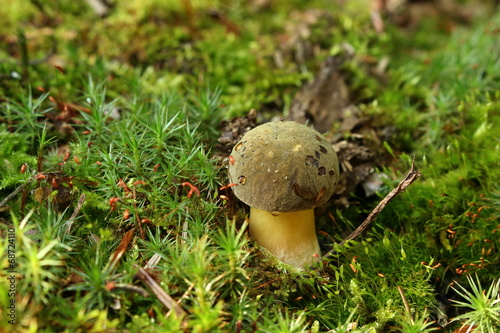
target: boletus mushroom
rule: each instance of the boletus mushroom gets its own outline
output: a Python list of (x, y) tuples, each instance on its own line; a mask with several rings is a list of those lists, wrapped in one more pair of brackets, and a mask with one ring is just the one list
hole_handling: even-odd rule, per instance
[(314, 218), (314, 208), (325, 203), (333, 193), (339, 177), (339, 166), (337, 156), (331, 145), (320, 133), (304, 125), (290, 121), (277, 121), (263, 124), (247, 132), (232, 150), (228, 167), (230, 182), (238, 185), (232, 187), (236, 197), (250, 206), (249, 229), (250, 234), (255, 241), (282, 262), (299, 267), (311, 262), (321, 254), (316, 234)]

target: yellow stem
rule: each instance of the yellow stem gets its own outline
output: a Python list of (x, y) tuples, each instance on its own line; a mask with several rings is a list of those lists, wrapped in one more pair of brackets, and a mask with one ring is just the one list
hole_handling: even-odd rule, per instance
[(300, 267), (314, 260), (314, 258), (320, 256), (320, 250), (316, 234), (313, 209), (288, 213), (273, 213), (251, 207), (250, 214), (249, 230), (251, 235), (259, 245), (263, 247), (284, 263)]

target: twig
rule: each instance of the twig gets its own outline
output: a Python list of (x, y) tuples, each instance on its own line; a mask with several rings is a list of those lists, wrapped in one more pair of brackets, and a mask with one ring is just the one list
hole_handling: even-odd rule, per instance
[(149, 293), (144, 289), (143, 288), (128, 284), (113, 284), (112, 287), (112, 289), (117, 290), (115, 289), (133, 292), (138, 294), (145, 298), (149, 297)]
[[(414, 155), (412, 162), (410, 170), (404, 179), (399, 183), (397, 187), (390, 192), (384, 199), (380, 201), (378, 205), (375, 207), (362, 224), (358, 226), (358, 228), (338, 244), (342, 245), (348, 241), (354, 239), (365, 231), (368, 227), (376, 218), (381, 211), (386, 207), (389, 202), (402, 192), (418, 178), (421, 176), (421, 173), (417, 172), (414, 165), (415, 159)], [(325, 258), (332, 254), (336, 250), (332, 249), (323, 256)]]
[(79, 199), (77, 206), (71, 216), (67, 225), (65, 233), (70, 233), (71, 227), (74, 221), (81, 209), (86, 198), (85, 194), (83, 193), (82, 193)]
[(405, 296), (403, 289), (399, 286), (397, 287), (403, 302), (407, 313), (411, 323), (413, 325), (415, 324), (412, 316), (410, 307), (408, 302)]
[(185, 220), (183, 224), (181, 235), (181, 239), (180, 242), (181, 244), (185, 244), (188, 236), (188, 230), (189, 224), (187, 220)]
[(191, 283), (182, 296), (178, 299), (177, 304), (180, 304), (183, 300), (187, 298), (189, 294), (194, 287), (195, 286), (195, 282)]
[(159, 254), (155, 253), (149, 260), (144, 267), (145, 270), (151, 269), (157, 266), (157, 265), (161, 259), (161, 257)]
[(130, 230), (123, 236), (121, 241), (119, 245), (115, 251), (112, 255), (108, 264), (108, 269), (112, 270), (116, 269), (121, 258), (127, 250), (128, 249), (135, 231), (135, 227)]
[(27, 182), (23, 184), (18, 187), (3, 200), (0, 203), (0, 208), (5, 206), (10, 200), (20, 192), (34, 180), (34, 179), (32, 176)]
[(152, 293), (157, 297), (160, 302), (170, 310), (174, 309), (173, 310), (180, 319), (187, 314), (185, 310), (169, 295), (163, 289), (149, 274), (147, 271), (140, 267), (138, 267), (138, 271), (136, 275), (138, 279), (142, 281), (146, 286), (148, 286)]
[(92, 9), (97, 16), (102, 17), (106, 16), (109, 13), (110, 9), (105, 1), (95, 0), (86, 0), (87, 3)]

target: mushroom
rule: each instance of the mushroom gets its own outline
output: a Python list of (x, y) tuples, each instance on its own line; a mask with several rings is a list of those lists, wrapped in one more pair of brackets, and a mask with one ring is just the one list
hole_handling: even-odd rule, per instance
[(298, 267), (301, 267), (311, 262), (321, 254), (316, 234), (314, 218), (314, 208), (325, 203), (333, 193), (339, 177), (339, 166), (337, 156), (331, 145), (320, 133), (304, 125), (291, 121), (277, 121), (263, 124), (246, 133), (232, 150), (228, 167), (230, 182), (238, 185), (232, 186), (235, 196), (250, 207), (249, 229), (250, 234), (260, 247), (264, 248), (282, 262)]

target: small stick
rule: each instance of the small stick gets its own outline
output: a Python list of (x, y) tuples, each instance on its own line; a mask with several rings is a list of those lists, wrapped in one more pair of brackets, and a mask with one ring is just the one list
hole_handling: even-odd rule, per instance
[(77, 206), (71, 216), (67, 225), (65, 233), (70, 233), (72, 224), (73, 224), (75, 218), (76, 218), (82, 207), (86, 198), (85, 194), (83, 193), (82, 193), (79, 199)]
[(23, 184), (18, 187), (3, 200), (0, 203), (0, 208), (5, 206), (10, 200), (27, 186), (32, 182), (34, 178), (32, 176), (27, 182)]
[(128, 249), (135, 231), (135, 227), (133, 228), (127, 232), (125, 234), (122, 238), (118, 247), (111, 256), (108, 265), (108, 269), (112, 270), (116, 269), (121, 258), (127, 250)]
[(138, 267), (138, 271), (135, 276), (144, 283), (144, 284), (148, 286), (151, 291), (158, 299), (162, 304), (170, 310), (174, 311), (178, 317), (182, 318), (187, 314), (185, 310), (169, 295), (165, 291), (149, 274), (147, 271), (140, 267)]
[(397, 287), (403, 302), (405, 307), (405, 309), (409, 317), (411, 324), (414, 325), (414, 320), (412, 316), (410, 307), (408, 302), (405, 296), (403, 289), (399, 286)]
[(144, 267), (145, 270), (151, 269), (155, 267), (159, 262), (161, 260), (161, 256), (159, 254), (155, 253), (149, 260)]
[(140, 287), (128, 284), (113, 284), (111, 289), (115, 289), (127, 291), (134, 292), (140, 295), (145, 298), (149, 297), (149, 293), (144, 289)]
[(181, 238), (180, 242), (181, 244), (185, 244), (188, 236), (188, 230), (189, 224), (187, 220), (185, 221), (184, 221), (181, 234)]
[[(357, 229), (338, 244), (341, 245), (345, 244), (346, 242), (355, 238), (364, 232), (368, 227), (376, 218), (381, 211), (386, 207), (389, 202), (402, 192), (418, 178), (423, 174), (416, 171), (414, 163), (415, 161), (415, 157), (414, 155), (412, 162), (410, 170), (406, 176), (398, 185), (395, 189), (394, 189), (382, 200), (379, 203), (372, 211), (361, 225), (359, 225)], [(322, 257), (326, 258), (334, 252), (333, 248)]]

